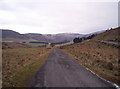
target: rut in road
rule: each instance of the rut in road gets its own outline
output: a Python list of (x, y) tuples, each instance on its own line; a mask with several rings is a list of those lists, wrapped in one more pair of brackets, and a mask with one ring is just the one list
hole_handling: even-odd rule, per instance
[(113, 87), (113, 85), (112, 84), (105, 81), (99, 78), (99, 77), (87, 70), (76, 62), (76, 61), (71, 58), (62, 51), (59, 49), (58, 48), (54, 48), (50, 55), (49, 55), (48, 59), (41, 69), (36, 73), (32, 86), (33, 87)]

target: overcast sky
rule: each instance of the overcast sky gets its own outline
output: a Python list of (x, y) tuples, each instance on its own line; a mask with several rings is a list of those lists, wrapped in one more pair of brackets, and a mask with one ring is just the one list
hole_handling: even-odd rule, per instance
[(102, 30), (106, 30), (108, 28), (113, 28), (118, 27), (118, 0), (96, 0), (89, 2), (86, 0), (80, 1), (82, 0), (0, 0), (0, 29), (9, 29), (22, 33), (38, 33), (47, 34), (66, 33), (77, 33), (84, 34), (98, 31)]

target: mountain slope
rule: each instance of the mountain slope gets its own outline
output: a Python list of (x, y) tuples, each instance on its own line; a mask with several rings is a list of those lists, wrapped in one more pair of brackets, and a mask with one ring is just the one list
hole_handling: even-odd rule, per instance
[(29, 37), (14, 31), (10, 30), (8, 30), (4, 29), (4, 31), (2, 28), (2, 41), (14, 41), (15, 42), (26, 41), (33, 40), (29, 38)]
[(83, 65), (93, 71), (98, 74), (102, 77), (108, 80), (116, 83), (120, 85), (120, 79), (119, 81), (120, 73), (119, 69), (120, 63), (118, 48), (117, 46), (105, 44), (104, 43), (100, 41), (95, 41), (98, 40), (115, 41), (120, 41), (118, 38), (119, 38), (120, 28), (116, 28), (114, 29), (108, 30), (102, 33), (98, 34), (92, 39), (83, 41), (80, 43), (78, 43), (66, 46), (60, 47), (62, 49), (68, 54), (72, 57), (79, 63)]
[(29, 39), (29, 37), (23, 35), (17, 32), (10, 30), (2, 30), (2, 38), (14, 38), (25, 39)]
[(120, 42), (119, 35), (120, 37), (120, 27), (117, 28), (109, 30), (107, 30), (104, 32), (97, 35), (92, 39), (96, 40), (100, 40), (111, 41), (115, 41)]

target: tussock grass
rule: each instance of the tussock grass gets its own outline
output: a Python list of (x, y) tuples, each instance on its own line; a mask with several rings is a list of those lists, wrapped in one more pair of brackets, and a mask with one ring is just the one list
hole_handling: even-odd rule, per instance
[(4, 63), (2, 64), (3, 70), (3, 79), (2, 77), (3, 83), (3, 87), (13, 87), (11, 86), (18, 87), (30, 87), (32, 82), (32, 79), (35, 74), (42, 65), (46, 60), (50, 51), (50, 49), (44, 48), (15, 48), (13, 49), (9, 49), (3, 50), (2, 56), (3, 56), (2, 62)]

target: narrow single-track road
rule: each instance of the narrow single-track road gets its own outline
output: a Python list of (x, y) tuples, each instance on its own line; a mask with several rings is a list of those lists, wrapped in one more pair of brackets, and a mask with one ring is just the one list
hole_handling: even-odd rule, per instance
[(113, 87), (113, 85), (112, 84), (107, 82), (104, 80), (103, 80), (94, 74), (89, 71), (85, 68), (80, 65), (74, 60), (70, 57), (64, 53), (64, 52), (57, 48), (54, 48), (50, 55), (49, 56), (47, 61), (44, 65), (36, 74), (33, 82), (32, 87), (109, 87), (106, 89)]

